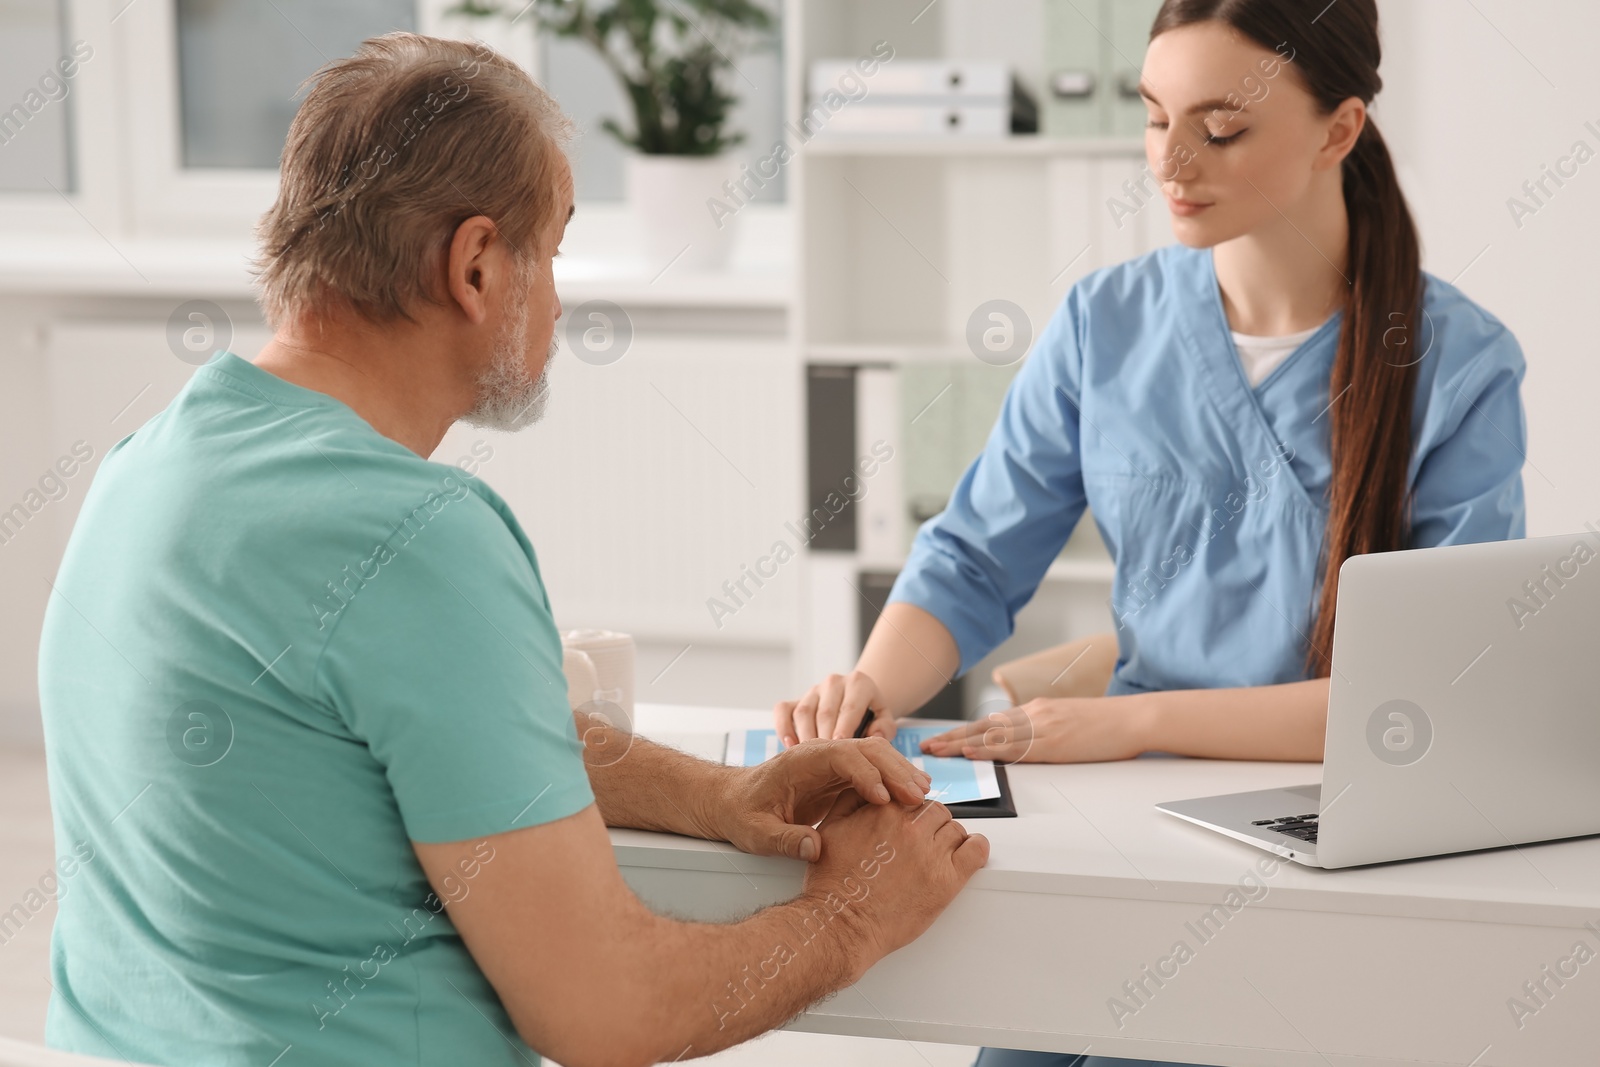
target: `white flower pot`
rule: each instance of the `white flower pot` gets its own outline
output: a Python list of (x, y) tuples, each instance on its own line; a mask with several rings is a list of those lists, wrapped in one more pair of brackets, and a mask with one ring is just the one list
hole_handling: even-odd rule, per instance
[(506, 17), (474, 17), (456, 14), (439, 16), (436, 29), (431, 31), (442, 37), (470, 41), (479, 41), (505, 56), (531, 73), (534, 67), (535, 41), (531, 17), (514, 24)]
[(635, 152), (627, 156), (626, 195), (635, 220), (648, 270), (653, 274), (671, 266), (674, 271), (705, 271), (725, 268), (730, 261), (743, 194), (733, 198), (724, 186), (737, 174), (732, 157), (724, 155), (710, 157), (651, 155)]

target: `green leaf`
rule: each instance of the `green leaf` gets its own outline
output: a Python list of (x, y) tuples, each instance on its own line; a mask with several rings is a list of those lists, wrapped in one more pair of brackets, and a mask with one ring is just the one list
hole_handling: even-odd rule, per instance
[[(618, 0), (593, 8), (584, 0), (535, 0), (532, 14), (542, 30), (587, 41), (621, 85), (632, 107), (635, 130), (631, 135), (614, 119), (605, 119), (601, 127), (625, 145), (650, 154), (713, 155), (744, 141), (744, 134), (727, 131), (726, 123), (739, 98), (723, 87), (737, 55), (773, 43), (772, 34), (778, 23), (769, 8), (752, 0)], [(460, 6), (490, 6), (491, 0), (460, 0)]]

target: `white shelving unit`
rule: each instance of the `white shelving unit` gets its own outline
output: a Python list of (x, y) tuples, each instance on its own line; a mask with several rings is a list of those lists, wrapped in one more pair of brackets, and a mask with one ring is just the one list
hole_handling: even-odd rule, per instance
[(952, 361), (971, 356), (965, 349), (934, 345), (900, 345), (880, 344), (814, 344), (806, 347), (808, 361), (813, 364), (829, 364), (845, 366), (876, 365), (896, 366), (910, 363)]
[(882, 157), (927, 158), (977, 157), (986, 158), (1143, 158), (1143, 140), (1122, 138), (1091, 138), (1073, 139), (1031, 135), (1016, 135), (1000, 138), (964, 137), (873, 139), (854, 135), (833, 137), (820, 136), (807, 146), (813, 157)]
[[(1135, 256), (1172, 240), (1164, 204), (1113, 213), (1109, 203), (1142, 178), (1145, 165), (1143, 139), (1040, 136), (916, 138), (829, 136), (825, 129), (803, 147), (790, 186), (796, 238), (796, 290), (792, 334), (805, 364), (908, 369), (936, 375), (938, 367), (979, 365), (965, 340), (968, 318), (985, 301), (1004, 298), (1024, 308), (1036, 337), (1072, 283), (1094, 269)], [(879, 40), (893, 44), (894, 60), (943, 58), (1004, 61), (1035, 94), (1046, 84), (1042, 36), (1045, 0), (873, 0), (797, 0), (789, 5), (790, 121), (797, 122), (808, 105), (801, 91), (811, 61), (868, 56)], [(860, 593), (848, 586), (863, 568), (883, 569), (883, 553), (808, 552), (795, 663), (798, 686), (853, 664), (860, 642)], [(1002, 658), (1111, 626), (1107, 602), (1114, 567), (1091, 522), (1084, 523), (1019, 623), (1018, 636), (996, 653)], [(905, 411), (857, 415), (878, 428), (903, 426)], [(989, 368), (981, 372), (1009, 376), (1015, 369)]]

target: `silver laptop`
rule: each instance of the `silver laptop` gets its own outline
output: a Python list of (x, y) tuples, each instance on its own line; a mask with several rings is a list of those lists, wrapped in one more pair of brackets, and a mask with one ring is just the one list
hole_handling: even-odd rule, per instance
[(1365, 555), (1347, 560), (1340, 571), (1322, 783), (1159, 804), (1161, 810), (1306, 865), (1333, 868), (1514, 845), (1600, 833), (1600, 530), (1592, 524), (1584, 534)]

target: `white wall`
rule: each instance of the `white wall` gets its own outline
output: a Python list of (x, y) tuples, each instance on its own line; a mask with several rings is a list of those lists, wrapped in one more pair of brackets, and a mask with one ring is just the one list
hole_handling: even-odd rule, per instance
[(1524, 396), (1530, 430), (1526, 483), (1530, 535), (1571, 532), (1600, 519), (1600, 455), (1594, 448), (1595, 401), (1600, 385), (1593, 311), (1597, 305), (1596, 241), (1600, 238), (1600, 157), (1592, 160), (1530, 216), (1516, 223), (1506, 204), (1548, 164), (1553, 167), (1581, 139), (1600, 156), (1600, 67), (1593, 51), (1600, 38), (1600, 4), (1578, 0), (1384, 0), (1386, 88), (1376, 113), (1401, 167), (1402, 179), (1422, 230), (1426, 269), (1449, 280), (1466, 268), (1457, 284), (1513, 329), (1529, 362)]
[[(44, 508), (23, 532), (0, 543), (0, 673), (0, 742), (19, 737), (33, 737), (38, 733), (36, 675), (39, 629), (50, 588), (42, 578), (54, 578), (65, 536), (58, 508)], [(0, 449), (0, 512), (13, 507), (69, 444), (52, 454), (57, 441), (51, 426), (47, 369), (44, 357), (45, 339), (20, 318), (7, 315), (6, 301), (0, 302)]]

